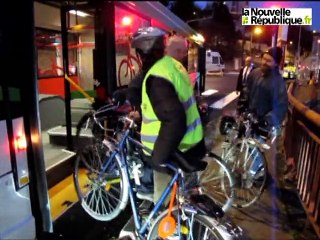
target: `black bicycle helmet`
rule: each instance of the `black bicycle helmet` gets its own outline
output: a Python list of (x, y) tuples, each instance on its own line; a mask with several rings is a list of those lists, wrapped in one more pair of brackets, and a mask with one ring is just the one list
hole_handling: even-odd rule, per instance
[(132, 47), (138, 49), (144, 53), (144, 54), (148, 54), (152, 50), (157, 49), (161, 50), (165, 48), (165, 35), (166, 33), (160, 29), (155, 27), (145, 27), (143, 28), (139, 28), (138, 31), (133, 34), (132, 39)]
[(232, 127), (236, 122), (234, 118), (230, 116), (223, 116), (221, 119), (219, 128), (220, 132), (221, 135), (225, 135), (230, 131)]

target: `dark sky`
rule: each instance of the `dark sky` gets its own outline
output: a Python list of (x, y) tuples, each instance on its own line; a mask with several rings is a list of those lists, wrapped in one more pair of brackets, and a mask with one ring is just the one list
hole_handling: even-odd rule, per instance
[[(311, 29), (313, 30), (320, 31), (320, 2), (312, 1), (282, 1), (284, 2), (278, 1), (280, 2), (274, 1), (249, 1), (250, 7), (259, 7), (261, 8), (265, 7), (270, 7), (274, 5), (281, 7), (298, 8), (312, 8), (312, 17), (313, 17)], [(203, 7), (206, 5), (207, 1), (195, 1), (195, 3), (201, 7)]]

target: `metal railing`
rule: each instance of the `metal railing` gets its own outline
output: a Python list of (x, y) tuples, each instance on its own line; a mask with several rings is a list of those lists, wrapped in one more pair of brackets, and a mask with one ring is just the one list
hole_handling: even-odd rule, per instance
[(309, 219), (319, 238), (320, 236), (320, 115), (306, 106), (293, 96), (292, 91), (295, 83), (291, 83), (288, 89), (288, 97), (290, 105), (289, 107), (288, 120), (286, 127), (285, 141), (285, 145), (287, 156), (293, 158), (297, 168), (297, 172), (296, 177), (297, 183), (296, 187), (302, 204)]

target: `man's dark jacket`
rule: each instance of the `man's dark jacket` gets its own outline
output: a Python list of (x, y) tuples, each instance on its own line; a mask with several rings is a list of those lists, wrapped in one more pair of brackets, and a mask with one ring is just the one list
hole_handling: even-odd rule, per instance
[[(247, 66), (245, 66), (240, 70), (237, 80), (236, 91), (239, 91), (241, 93), (243, 90), (243, 74), (244, 68)], [(251, 69), (250, 73), (256, 68), (255, 65), (252, 65), (252, 69)], [(248, 75), (249, 77), (249, 74)]]
[(267, 121), (270, 126), (279, 126), (285, 118), (287, 112), (288, 106), (288, 100), (286, 87), (285, 82), (282, 77), (277, 67), (275, 67), (269, 71), (265, 74), (258, 68), (252, 71), (249, 75), (247, 79), (247, 92), (249, 107), (250, 110), (256, 113), (259, 118)]

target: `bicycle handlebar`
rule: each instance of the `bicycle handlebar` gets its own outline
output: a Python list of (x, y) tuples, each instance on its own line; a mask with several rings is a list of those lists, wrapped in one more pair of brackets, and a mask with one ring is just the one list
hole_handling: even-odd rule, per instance
[(129, 122), (129, 128), (131, 129), (135, 127), (136, 125), (133, 119), (132, 119), (127, 116), (123, 116), (125, 117), (121, 117), (120, 116), (119, 121), (125, 122), (123, 123), (128, 122)]
[[(255, 114), (251, 112), (245, 112), (240, 115), (243, 117), (244, 121), (248, 121), (249, 125), (250, 126), (248, 126), (251, 130), (254, 126), (258, 132), (258, 135), (260, 135), (262, 134), (265, 138), (270, 139), (271, 144), (273, 144), (276, 139), (281, 135), (281, 130), (282, 126), (272, 126), (270, 129), (268, 126), (258, 125), (262, 122), (260, 121), (259, 121)], [(266, 134), (263, 133), (268, 133)]]
[(242, 116), (244, 120), (247, 120), (251, 122), (252, 123), (257, 124), (259, 122), (257, 116), (256, 118), (255, 114), (249, 112), (245, 112), (241, 114), (243, 115)]

